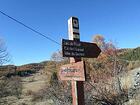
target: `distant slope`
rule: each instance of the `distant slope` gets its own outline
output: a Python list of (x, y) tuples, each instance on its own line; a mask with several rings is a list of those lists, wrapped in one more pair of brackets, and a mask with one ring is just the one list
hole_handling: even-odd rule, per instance
[(39, 63), (32, 63), (19, 66), (12, 65), (8, 65), (0, 66), (0, 78), (1, 76), (5, 76), (9, 75), (7, 76), (15, 75), (17, 75), (15, 74), (22, 76), (20, 75), (24, 75), (30, 73), (34, 73), (40, 70), (45, 69), (46, 65), (47, 67), (47, 71), (48, 69), (48, 68), (52, 70), (52, 69), (56, 68), (56, 64), (59, 64), (59, 62), (51, 61), (43, 61)]
[(7, 77), (15, 75), (21, 75), (19, 76), (31, 73), (33, 73), (39, 70), (44, 69), (45, 65), (45, 63), (43, 63), (48, 61), (45, 61), (42, 63), (43, 62), (39, 63), (32, 63), (19, 66), (12, 65), (8, 65), (0, 66), (0, 77), (3, 76), (9, 76)]
[(140, 61), (140, 47), (138, 47), (134, 49), (122, 49), (119, 57), (126, 60), (135, 61)]

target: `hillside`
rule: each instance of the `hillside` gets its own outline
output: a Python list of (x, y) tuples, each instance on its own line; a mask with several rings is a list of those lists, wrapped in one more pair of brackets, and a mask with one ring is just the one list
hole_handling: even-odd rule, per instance
[(140, 47), (136, 47), (138, 48), (130, 49), (124, 49), (120, 50), (121, 54), (120, 52), (120, 58), (131, 61), (140, 61)]
[[(8, 103), (10, 102), (15, 104), (12, 105), (17, 105), (20, 103), (30, 105), (56, 105), (60, 104), (60, 105), (68, 103), (70, 103), (66, 105), (71, 105), (71, 88), (69, 84), (70, 83), (59, 81), (59, 80), (57, 76), (57, 71), (59, 70), (60, 66), (65, 64), (69, 62), (64, 61), (60, 62), (50, 61), (42, 61), (44, 62), (37, 63), (33, 63), (20, 66), (10, 65), (4, 66), (0, 66), (0, 71), (1, 75), (4, 75), (11, 78), (6, 78), (5, 82), (6, 80), (10, 81), (9, 83), (12, 81), (14, 82), (15, 81), (15, 85), (12, 84), (10, 84), (10, 89), (12, 85), (13, 87), (12, 91), (18, 89), (22, 89), (18, 92), (19, 96), (14, 96), (14, 95), (11, 91), (7, 90), (12, 97), (6, 97), (7, 98), (11, 100), (12, 101), (6, 101)], [(132, 88), (131, 85), (135, 85), (136, 83), (130, 80), (130, 78), (135, 79), (134, 77), (138, 75), (139, 69), (137, 70), (133, 69), (136, 68), (135, 61), (136, 61), (140, 60), (140, 47), (133, 49), (122, 49), (118, 50), (118, 52), (120, 59), (125, 59), (126, 61), (127, 62), (123, 62), (119, 59), (116, 63), (116, 68), (115, 70), (118, 70), (118, 76), (120, 76), (120, 83), (118, 79), (116, 82), (116, 78), (112, 71), (114, 70), (114, 64), (115, 62), (110, 61), (110, 59), (100, 59), (100, 57), (96, 59), (83, 59), (86, 63), (86, 71), (87, 71), (86, 75), (88, 79), (89, 80), (84, 83), (85, 85), (85, 97), (86, 103), (90, 103), (91, 104), (86, 104), (88, 105), (92, 105), (91, 103), (93, 103), (97, 101), (97, 103), (99, 103), (97, 99), (91, 101), (90, 98), (94, 97), (92, 96), (97, 96), (98, 99), (102, 100), (107, 100), (113, 104), (109, 104), (111, 105), (120, 105), (120, 104), (116, 104), (116, 100), (119, 103), (123, 102), (127, 104), (125, 105), (129, 105), (127, 103), (134, 99), (133, 98), (132, 96), (129, 100), (127, 96), (129, 96), (128, 92), (129, 90), (133, 90), (136, 88)], [(104, 94), (108, 94), (108, 98), (104, 98)], [(6, 86), (7, 85), (0, 85), (3, 86), (4, 91)], [(2, 98), (5, 102), (5, 97), (3, 95)], [(15, 75), (18, 75), (18, 82)], [(19, 88), (14, 88), (16, 84)], [(91, 91), (96, 91), (95, 93), (91, 93)], [(140, 67), (140, 63), (138, 63), (138, 67)], [(15, 77), (15, 80), (11, 80)], [(107, 92), (106, 89), (110, 89)], [(135, 93), (137, 92), (133, 91), (131, 92)], [(134, 64), (130, 64), (132, 63), (133, 60)], [(129, 75), (132, 74), (132, 71), (134, 75)], [(96, 92), (98, 93), (100, 94), (96, 94)], [(101, 103), (98, 105), (102, 105)], [(89, 83), (90, 80), (90, 85)], [(109, 87), (112, 86), (114, 87)], [(140, 95), (136, 96), (137, 97)]]
[(7, 76), (9, 76), (7, 77), (14, 75), (18, 75), (22, 76), (27, 75), (31, 73), (33, 73), (39, 70), (44, 68), (45, 64), (46, 63), (41, 63), (43, 62), (39, 63), (32, 63), (24, 65), (19, 66), (11, 65), (0, 66), (0, 76), (4, 76), (2, 75)]

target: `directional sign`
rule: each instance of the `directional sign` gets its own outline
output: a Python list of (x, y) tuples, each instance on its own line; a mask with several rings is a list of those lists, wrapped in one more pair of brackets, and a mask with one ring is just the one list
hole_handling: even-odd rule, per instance
[(71, 40), (62, 39), (62, 49), (63, 57), (80, 57), (93, 58), (97, 58), (101, 51), (99, 47), (98, 48), (97, 44), (93, 43), (83, 42)]
[(70, 64), (64, 65), (61, 67), (59, 72), (59, 76), (61, 80), (70, 80), (81, 81), (85, 81), (84, 65), (83, 61), (81, 61), (79, 62)]

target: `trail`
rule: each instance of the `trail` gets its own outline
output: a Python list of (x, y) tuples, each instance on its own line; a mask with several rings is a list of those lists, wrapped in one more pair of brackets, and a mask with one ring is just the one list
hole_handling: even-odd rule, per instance
[(45, 86), (47, 79), (47, 78), (44, 74), (43, 76), (43, 72), (41, 71), (40, 71), (36, 73), (31, 75), (32, 76), (23, 77), (22, 79), (23, 89), (23, 93), (25, 93), (29, 91), (37, 92), (39, 90), (45, 87)]

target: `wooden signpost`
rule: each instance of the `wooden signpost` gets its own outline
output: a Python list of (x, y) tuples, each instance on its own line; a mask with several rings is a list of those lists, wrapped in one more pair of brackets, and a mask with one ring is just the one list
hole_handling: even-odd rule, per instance
[(83, 81), (85, 81), (85, 74), (84, 63), (85, 62), (81, 61), (81, 57), (92, 58), (97, 58), (101, 51), (99, 47), (94, 43), (80, 42), (79, 24), (79, 22), (78, 18), (74, 17), (71, 17), (68, 21), (68, 22), (69, 40), (63, 39), (62, 42), (62, 51), (63, 57), (70, 57), (70, 64), (64, 65), (60, 68), (59, 75), (61, 80), (71, 80), (72, 85), (72, 89), (73, 105), (85, 105), (84, 98), (84, 90)]

